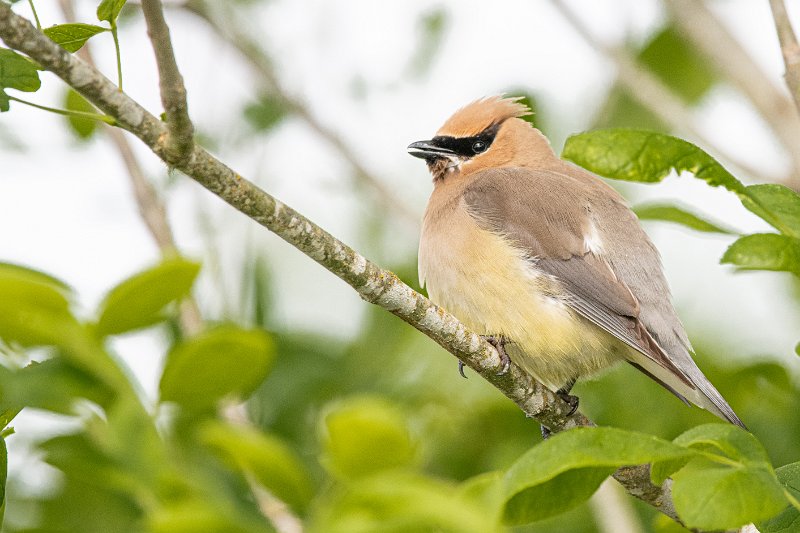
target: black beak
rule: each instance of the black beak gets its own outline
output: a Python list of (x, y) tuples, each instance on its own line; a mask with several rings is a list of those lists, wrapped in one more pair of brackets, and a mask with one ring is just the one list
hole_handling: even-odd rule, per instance
[(432, 161), (441, 158), (448, 158), (456, 155), (454, 151), (436, 145), (434, 141), (427, 140), (425, 141), (420, 141), (410, 144), (407, 149), (409, 154), (427, 161)]

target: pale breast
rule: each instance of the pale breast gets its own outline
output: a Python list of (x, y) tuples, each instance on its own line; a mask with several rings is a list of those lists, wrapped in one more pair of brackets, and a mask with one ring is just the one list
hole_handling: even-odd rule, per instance
[(609, 336), (574, 313), (558, 296), (558, 285), (553, 279), (537, 271), (534, 262), (502, 236), (480, 229), (461, 204), (455, 204), (453, 208), (426, 215), (422, 231), (419, 254), (419, 272), (432, 300), (454, 314), (471, 329), (484, 335), (500, 335), (511, 341), (509, 353), (515, 361), (548, 385), (558, 387), (574, 376), (589, 373), (608, 365), (613, 356), (608, 350)]

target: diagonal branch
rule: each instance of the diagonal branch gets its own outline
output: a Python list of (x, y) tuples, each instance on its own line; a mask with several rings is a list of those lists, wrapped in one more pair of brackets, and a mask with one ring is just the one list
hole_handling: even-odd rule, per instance
[(770, 0), (770, 4), (776, 28), (786, 69), (784, 76), (788, 87), (797, 107), (800, 111), (800, 47), (788, 16), (783, 0)]
[[(169, 255), (178, 251), (168, 219), (165, 206), (154, 187), (149, 181), (127, 138), (119, 128), (103, 128), (116, 148), (128, 172), (137, 208), (144, 224), (162, 255)], [(190, 295), (181, 302), (180, 315), (181, 328), (185, 334), (192, 335), (199, 333), (202, 328), (203, 319), (195, 299)], [(59, 0), (59, 4), (65, 19), (69, 22), (76, 21), (73, 0)], [(95, 63), (91, 51), (91, 43), (87, 43), (78, 53), (91, 67), (95, 68)]]
[(172, 164), (190, 155), (193, 145), (193, 126), (188, 113), (186, 88), (176, 62), (170, 37), (169, 29), (165, 21), (162, 7), (161, 0), (142, 0), (142, 8), (155, 56), (159, 74), (160, 91), (162, 103), (165, 112), (168, 132), (166, 143), (167, 162)]
[[(290, 243), (355, 289), (364, 300), (379, 306), (399, 317), (435, 341), (462, 361), (518, 405), (525, 414), (555, 431), (593, 424), (579, 412), (570, 414), (571, 407), (515, 365), (502, 373), (504, 365), (496, 350), (478, 335), (470, 331), (454, 317), (403, 283), (396, 275), (377, 266), (300, 214), (243, 178), (199, 146), (194, 145), (190, 155), (173, 163), (177, 168), (244, 214)], [(8, 46), (26, 54), (74, 88), (103, 111), (117, 118), (119, 125), (136, 136), (160, 158), (167, 162), (167, 130), (163, 123), (124, 93), (98, 71), (54, 43), (23, 18), (15, 14), (7, 3), (0, 2), (0, 37)], [(677, 520), (668, 484), (657, 486), (651, 484), (648, 465), (619, 469), (614, 475), (630, 493)]]

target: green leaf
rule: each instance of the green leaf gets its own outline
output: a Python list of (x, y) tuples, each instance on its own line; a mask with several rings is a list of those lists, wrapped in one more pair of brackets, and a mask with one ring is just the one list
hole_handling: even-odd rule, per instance
[(656, 220), (677, 223), (698, 231), (711, 233), (734, 234), (737, 233), (707, 221), (686, 209), (675, 205), (657, 204), (647, 204), (633, 207), (633, 211), (636, 213), (640, 220)]
[(274, 346), (269, 336), (263, 330), (246, 330), (229, 324), (212, 329), (176, 346), (168, 356), (160, 383), (161, 401), (173, 401), (190, 411), (206, 411), (213, 408), (221, 398), (233, 395), (243, 398), (250, 395), (263, 381), (270, 370), (274, 356)]
[(0, 112), (6, 112), (10, 110), (10, 98), (1, 87), (0, 90)]
[[(791, 533), (795, 531), (800, 531), (800, 509), (793, 505), (789, 505), (781, 513), (758, 525), (758, 530), (762, 533)], [(794, 498), (795, 502), (800, 502), (800, 462), (781, 466), (775, 472), (781, 484), (791, 498)]]
[(485, 508), (486, 512), (489, 516), (493, 517), (494, 521), (499, 522), (500, 510), (503, 500), (502, 493), (504, 472), (500, 471), (491, 471), (470, 478), (461, 483), (458, 490), (459, 497), (476, 504)]
[(7, 88), (14, 89), (26, 92), (35, 92), (40, 88), (41, 84), (38, 72), (33, 63), (23, 56), (9, 49), (0, 48), (0, 88)]
[(561, 156), (601, 176), (628, 181), (652, 183), (662, 181), (674, 168), (677, 172), (688, 171), (712, 186), (721, 186), (738, 194), (745, 194), (745, 188), (741, 183), (714, 159), (699, 148), (688, 142), (668, 135), (633, 129), (606, 129), (577, 134), (568, 138)]
[[(99, 122), (93, 119), (72, 115), (66, 117), (71, 130), (79, 140), (86, 140), (92, 137), (98, 126)], [(74, 111), (92, 113), (97, 113), (97, 109), (82, 96), (71, 88), (68, 88), (65, 94), (64, 106), (67, 110)]]
[[(790, 505), (776, 516), (760, 524), (758, 528), (761, 533), (788, 533), (800, 531), (800, 509), (792, 505)], [(795, 462), (776, 469), (776, 474), (779, 481), (791, 497), (800, 502), (800, 462)]]
[(101, 21), (107, 21), (114, 27), (117, 19), (122, 8), (125, 4), (127, 0), (102, 0), (97, 9), (97, 18)]
[(110, 30), (99, 26), (82, 23), (71, 23), (65, 24), (57, 25), (44, 29), (43, 33), (56, 43), (71, 53), (78, 51), (91, 37), (98, 34)]
[(556, 515), (576, 506), (589, 498), (606, 478), (620, 466), (665, 461), (673, 461), (694, 455), (693, 451), (649, 435), (607, 427), (597, 428), (577, 428), (555, 435), (530, 450), (512, 465), (506, 473), (503, 492), (504, 498), (503, 520), (510, 525), (519, 525)]
[(723, 530), (737, 528), (748, 523), (769, 519), (783, 510), (786, 505), (786, 498), (771, 469), (761, 468), (734, 468), (703, 459), (696, 459), (672, 476), (673, 501), (677, 513), (689, 527), (713, 530)]
[(49, 410), (58, 413), (69, 415), (75, 414), (74, 405), (76, 400), (87, 399), (105, 407), (115, 396), (114, 391), (90, 374), (70, 364), (61, 357), (57, 357), (38, 363), (32, 363), (19, 370), (0, 369), (0, 396), (3, 406), (11, 406), (10, 412), (25, 407)]
[(232, 467), (250, 475), (272, 494), (290, 506), (295, 512), (304, 513), (314, 494), (311, 479), (305, 467), (292, 449), (282, 440), (274, 436), (266, 434), (249, 427), (235, 426), (215, 421), (204, 424), (199, 433), (201, 442), (215, 451), (220, 458)]
[(0, 414), (0, 426), (2, 429), (6, 429), (14, 418), (21, 412), (21, 408), (16, 407), (4, 409)]
[(743, 270), (761, 270), (784, 271), (800, 276), (800, 239), (777, 234), (750, 234), (740, 238), (727, 249), (720, 262), (724, 264), (732, 264)]
[(737, 194), (745, 207), (788, 236), (800, 237), (800, 196), (782, 185), (757, 185), (746, 187), (707, 153), (687, 141), (663, 134), (639, 130), (618, 128), (592, 131), (571, 136), (565, 144), (562, 157), (572, 161), (586, 169), (608, 178), (647, 183), (660, 182), (674, 169), (678, 173), (687, 171), (712, 186), (721, 186)]
[(285, 103), (281, 100), (269, 94), (262, 94), (256, 102), (247, 104), (244, 110), (244, 116), (248, 123), (258, 132), (265, 132), (274, 128), (286, 117), (288, 112)]
[(323, 418), (321, 427), (323, 451), (322, 463), (334, 474), (343, 478), (358, 478), (380, 471), (409, 465), (413, 462), (416, 450), (408, 430), (406, 418), (402, 412), (387, 401), (373, 397), (358, 397), (349, 399), (337, 405)]
[(730, 424), (706, 424), (692, 429), (675, 439), (674, 443), (701, 451), (705, 456), (696, 458), (685, 467), (673, 475), (673, 501), (678, 514), (688, 526), (703, 529), (732, 529), (751, 522), (769, 519), (783, 510), (787, 502), (783, 490), (771, 466), (766, 452), (754, 436), (742, 429)]
[(425, 476), (400, 470), (389, 470), (340, 485), (315, 502), (313, 515), (308, 528), (309, 533), (366, 533), (447, 532), (470, 533), (499, 533), (504, 530), (490, 513), (470, 499), (459, 497), (455, 487), (447, 483)]
[(680, 30), (672, 26), (668, 26), (656, 33), (638, 55), (638, 60), (687, 103), (696, 104), (714, 85), (719, 78), (713, 68), (713, 64), (688, 41)]
[[(718, 81), (718, 76), (709, 60), (687, 41), (677, 28), (671, 25), (653, 34), (651, 38), (637, 54), (637, 59), (641, 66), (647, 69), (687, 103), (691, 105), (698, 103)], [(641, 104), (620, 84), (615, 84), (599, 114), (595, 127), (635, 127), (667, 132), (669, 128), (662, 120)]]
[(769, 458), (762, 446), (754, 436), (745, 430), (731, 424), (715, 423), (710, 423), (694, 427), (674, 439), (674, 443), (683, 446), (693, 448), (734, 461), (746, 463), (754, 463), (762, 465), (769, 465)]
[(2, 527), (6, 502), (6, 489), (8, 470), (8, 452), (5, 440), (4, 438), (0, 437), (0, 527)]
[(96, 327), (97, 335), (104, 336), (122, 333), (152, 325), (164, 319), (161, 313), (167, 305), (188, 295), (200, 268), (200, 264), (181, 258), (171, 258), (122, 282), (109, 292), (100, 306), (100, 315)]
[(0, 263), (0, 338), (12, 342), (17, 342), (24, 346), (55, 345), (66, 347), (71, 345), (81, 328), (77, 321), (70, 311), (67, 291), (61, 283), (37, 271), (14, 265)]
[(800, 238), (800, 195), (791, 189), (782, 185), (772, 184), (749, 185), (746, 189), (747, 195), (742, 198), (743, 205), (752, 212), (765, 220), (787, 236)]

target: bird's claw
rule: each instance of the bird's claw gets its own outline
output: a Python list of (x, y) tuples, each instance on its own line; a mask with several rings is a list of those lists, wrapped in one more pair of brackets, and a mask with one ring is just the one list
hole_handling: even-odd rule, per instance
[(503, 365), (498, 375), (505, 375), (511, 367), (511, 360), (504, 348), (507, 341), (506, 339), (500, 336), (486, 335), (481, 337), (494, 347), (497, 351)]
[(464, 370), (465, 365), (464, 365), (463, 361), (459, 360), (458, 363), (458, 369), (459, 373), (463, 378), (467, 379), (467, 376), (465, 375)]
[(577, 396), (571, 395), (566, 392), (562, 390), (556, 391), (556, 395), (566, 403), (570, 407), (570, 411), (567, 414), (568, 417), (574, 414), (577, 410), (579, 406), (579, 399)]

